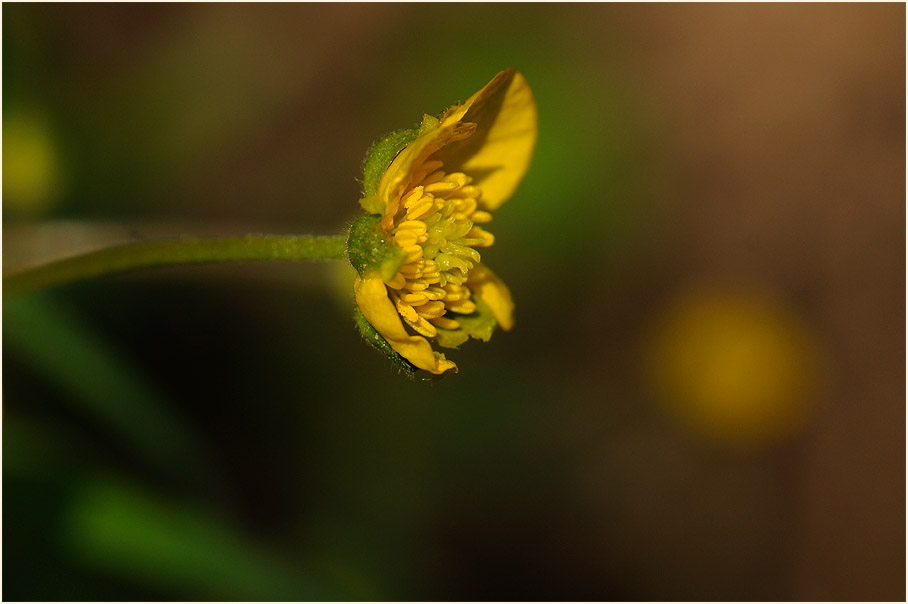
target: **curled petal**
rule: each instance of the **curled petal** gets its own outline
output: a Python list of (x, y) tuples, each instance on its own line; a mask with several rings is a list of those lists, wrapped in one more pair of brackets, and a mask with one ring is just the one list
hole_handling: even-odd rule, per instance
[(476, 129), (476, 125), (471, 123), (453, 123), (431, 128), (403, 149), (392, 162), (382, 177), (378, 187), (378, 196), (386, 202), (382, 227), (390, 228), (391, 222), (399, 207), (401, 196), (410, 187), (415, 168), (423, 164), (429, 156), (450, 143), (470, 137)]
[(486, 210), (495, 210), (511, 196), (527, 172), (537, 139), (537, 108), (531, 89), (523, 76), (512, 67), (499, 74), (482, 89), (461, 105), (450, 109), (442, 119), (442, 128), (458, 123), (476, 123), (476, 132), (467, 139), (450, 141), (434, 157), (443, 162), (449, 171), (462, 171), (473, 178), (473, 183), (483, 190), (479, 206)]
[(514, 304), (509, 289), (492, 271), (483, 265), (477, 265), (470, 273), (467, 284), (471, 291), (487, 305), (501, 328), (507, 331), (513, 327), (514, 321), (513, 316)]
[(531, 89), (523, 76), (512, 67), (501, 72), (479, 91), (462, 104), (448, 110), (437, 125), (427, 128), (399, 153), (383, 175), (378, 186), (378, 196), (386, 203), (385, 216), (392, 216), (397, 212), (401, 194), (409, 187), (414, 168), (419, 166), (430, 157), (442, 161), (447, 172), (464, 172), (472, 177), (474, 185), (483, 190), (479, 205), (482, 210), (495, 210), (511, 196), (527, 172), (537, 139), (537, 108)]
[(437, 357), (428, 341), (420, 336), (412, 336), (408, 334), (394, 305), (388, 297), (387, 289), (380, 276), (375, 275), (367, 278), (357, 277), (354, 288), (356, 302), (364, 316), (375, 329), (388, 343), (392, 349), (418, 368), (440, 375), (450, 370), (457, 370), (456, 363)]

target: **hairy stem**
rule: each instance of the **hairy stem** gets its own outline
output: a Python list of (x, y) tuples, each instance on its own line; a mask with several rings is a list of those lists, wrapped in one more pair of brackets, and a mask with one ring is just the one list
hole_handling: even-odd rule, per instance
[(249, 235), (240, 237), (201, 239), (177, 239), (142, 242), (107, 248), (52, 262), (3, 277), (3, 295), (23, 293), (85, 279), (144, 268), (191, 264), (239, 261), (342, 259), (346, 257), (346, 238), (342, 236), (321, 237), (282, 235)]

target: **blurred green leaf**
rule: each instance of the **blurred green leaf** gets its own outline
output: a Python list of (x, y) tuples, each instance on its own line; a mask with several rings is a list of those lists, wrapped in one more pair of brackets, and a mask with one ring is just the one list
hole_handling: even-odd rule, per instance
[(143, 490), (115, 480), (105, 479), (89, 483), (76, 494), (64, 537), (71, 551), (82, 562), (100, 570), (166, 590), (178, 595), (229, 600), (329, 600), (338, 595), (280, 557), (244, 537), (226, 521), (195, 505), (157, 497)]
[(10, 356), (20, 356), (51, 383), (68, 395), (60, 400), (79, 402), (79, 411), (88, 415), (124, 439), (155, 467), (169, 472), (201, 469), (205, 463), (199, 445), (182, 419), (169, 409), (167, 402), (120, 353), (96, 334), (76, 316), (44, 295), (17, 297), (3, 301), (3, 351)]

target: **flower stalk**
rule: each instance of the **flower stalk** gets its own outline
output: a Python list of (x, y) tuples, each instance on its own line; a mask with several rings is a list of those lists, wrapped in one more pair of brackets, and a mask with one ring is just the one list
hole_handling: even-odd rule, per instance
[(248, 235), (238, 237), (158, 240), (128, 244), (94, 251), (48, 263), (8, 275), (3, 278), (3, 296), (57, 286), (76, 281), (146, 268), (193, 264), (247, 261), (275, 261), (324, 260), (343, 259), (347, 257), (345, 236)]

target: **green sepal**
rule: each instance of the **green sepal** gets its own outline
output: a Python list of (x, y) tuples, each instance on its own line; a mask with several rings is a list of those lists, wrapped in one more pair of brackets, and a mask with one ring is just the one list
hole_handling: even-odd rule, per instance
[(364, 163), (363, 174), (363, 187), (364, 197), (360, 202), (369, 213), (376, 210), (366, 207), (364, 202), (372, 196), (376, 196), (378, 191), (378, 185), (383, 175), (399, 152), (419, 136), (420, 129), (408, 129), (396, 131), (387, 135), (374, 144), (367, 153)]
[(438, 119), (432, 116), (424, 114), (419, 128), (400, 130), (387, 135), (374, 144), (367, 154), (364, 162), (363, 177), (363, 187), (364, 197), (358, 200), (366, 212), (382, 214), (385, 208), (383, 200), (377, 195), (379, 182), (393, 160), (402, 150), (419, 136), (437, 127), (439, 123)]
[(359, 308), (354, 308), (354, 320), (362, 336), (368, 344), (380, 352), (385, 356), (403, 373), (412, 379), (417, 369), (417, 368), (392, 349), (390, 345), (367, 320)]
[(437, 328), (437, 334), (435, 338), (438, 345), (447, 348), (455, 348), (459, 346), (469, 339), (469, 335), (464, 329), (460, 328), (456, 330), (450, 330), (439, 328)]
[(347, 242), (347, 256), (352, 265), (362, 277), (377, 273), (386, 281), (390, 281), (405, 263), (408, 254), (390, 238), (382, 233), (379, 224), (381, 219), (380, 215), (373, 214), (362, 216), (355, 221), (349, 231)]
[(455, 330), (450, 330), (438, 328), (435, 340), (441, 347), (453, 348), (462, 344), (470, 337), (484, 341), (489, 341), (496, 326), (497, 322), (489, 307), (478, 297), (472, 298), (477, 310), (469, 315), (450, 315), (450, 318), (455, 318), (461, 326)]

